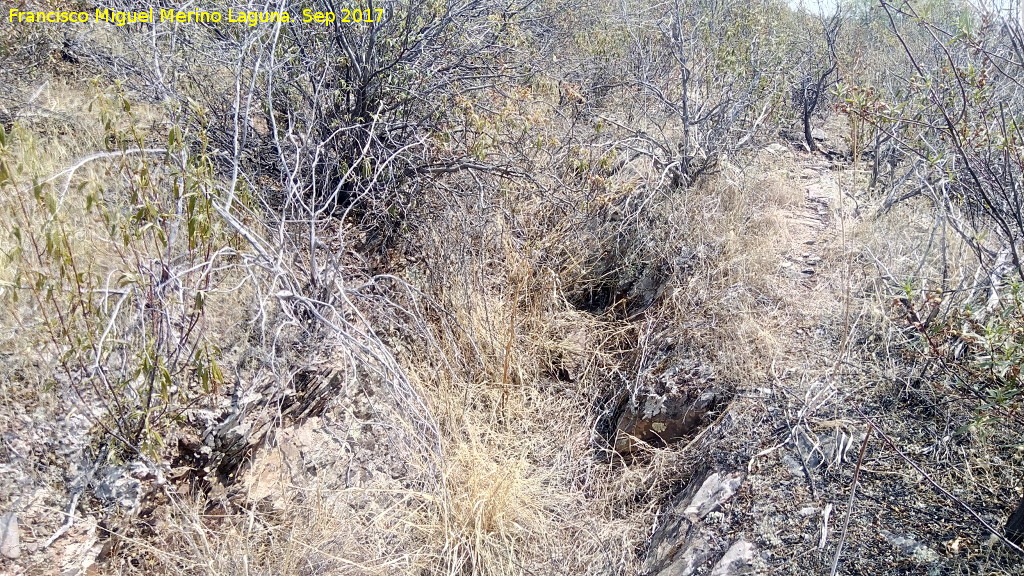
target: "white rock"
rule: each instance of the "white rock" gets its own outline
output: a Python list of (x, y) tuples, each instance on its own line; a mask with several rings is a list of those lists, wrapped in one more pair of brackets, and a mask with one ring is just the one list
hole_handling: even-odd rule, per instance
[(17, 515), (14, 513), (8, 513), (0, 516), (0, 555), (10, 559), (15, 559), (20, 557), (20, 542)]
[(723, 476), (716, 472), (707, 478), (682, 514), (693, 522), (699, 521), (710, 512), (732, 497), (742, 482), (744, 475), (738, 472), (727, 476)]
[(734, 543), (714, 567), (711, 572), (711, 576), (731, 576), (744, 573), (743, 570), (753, 561), (756, 551), (756, 549), (754, 545), (741, 539)]

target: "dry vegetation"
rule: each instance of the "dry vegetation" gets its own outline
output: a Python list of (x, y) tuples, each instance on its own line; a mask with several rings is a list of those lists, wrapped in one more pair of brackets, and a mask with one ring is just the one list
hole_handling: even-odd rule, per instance
[[(954, 2), (852, 3), (830, 18), (773, 2), (517, 2), (384, 1), (385, 21), (357, 26), (231, 25), (3, 26), (0, 43), (0, 192), (0, 572), (14, 574), (480, 574), (677, 574), (651, 568), (674, 506), (714, 471), (743, 473), (743, 487), (705, 520), (709, 552), (692, 573), (709, 573), (732, 542), (751, 541), (758, 551), (745, 570), (759, 572), (884, 574), (1017, 573), (1024, 525), (1005, 524), (1020, 494), (1021, 202), (1024, 43), (1018, 14)], [(94, 9), (92, 2), (37, 2), (25, 9)], [(680, 410), (678, 435), (657, 415)]]

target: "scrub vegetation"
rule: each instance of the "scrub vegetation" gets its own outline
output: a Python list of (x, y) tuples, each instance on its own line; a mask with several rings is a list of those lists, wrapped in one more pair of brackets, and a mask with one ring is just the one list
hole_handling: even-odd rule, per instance
[[(840, 573), (1020, 574), (1024, 520), (1021, 365), (1024, 345), (1024, 14), (1018, 5), (981, 0), (859, 0), (806, 8), (777, 0), (388, 0), (366, 3), (207, 1), (201, 6), (156, 2), (153, 23), (128, 1), (26, 0), (16, 12), (130, 13), (117, 22), (27, 22), (14, 16), (0, 26), (0, 355), (0, 574), (385, 574), (436, 575)], [(712, 508), (684, 507), (708, 478), (743, 478)], [(223, 22), (160, 20), (161, 8), (223, 13)], [(674, 545), (694, 565), (666, 565)]]

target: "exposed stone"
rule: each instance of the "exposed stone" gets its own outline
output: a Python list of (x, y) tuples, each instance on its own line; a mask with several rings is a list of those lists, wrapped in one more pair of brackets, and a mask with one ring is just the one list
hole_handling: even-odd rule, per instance
[(803, 478), (805, 474), (803, 466), (799, 460), (790, 454), (787, 453), (782, 456), (782, 463), (792, 475), (799, 478)]
[(130, 476), (128, 471), (121, 467), (110, 466), (103, 469), (98, 475), (98, 481), (94, 486), (94, 495), (107, 505), (115, 505), (127, 511), (133, 511), (138, 509), (142, 492), (142, 486), (139, 480)]
[(706, 415), (717, 403), (719, 396), (714, 391), (704, 393), (694, 398), (686, 394), (664, 397), (647, 397), (639, 410), (628, 408), (620, 419), (617, 427), (615, 449), (621, 453), (629, 453), (635, 448), (637, 441), (657, 446), (663, 446), (678, 441), (695, 430), (701, 423)]
[(794, 427), (792, 440), (793, 446), (808, 470), (814, 470), (821, 466), (824, 460), (818, 440), (813, 433), (798, 425)]
[(733, 544), (713, 568), (711, 572), (711, 576), (731, 576), (744, 574), (748, 574), (756, 553), (756, 547), (752, 544), (741, 539)]
[[(820, 204), (828, 204), (838, 199), (841, 192), (838, 183), (830, 177), (822, 177), (807, 185), (806, 191), (808, 200)], [(805, 169), (803, 173), (805, 175), (814, 174), (809, 178), (818, 178), (819, 173), (811, 169)]]
[(643, 566), (643, 573), (653, 576), (687, 576), (692, 573), (709, 559), (711, 554), (711, 546), (700, 534), (697, 526), (684, 515), (683, 511), (689, 507), (697, 493), (710, 476), (706, 473), (694, 475), (682, 493), (678, 495), (662, 516), (659, 524), (651, 538), (647, 554)]
[(882, 530), (881, 529), (880, 533), (886, 541), (916, 562), (922, 564), (930, 564), (939, 562), (942, 558), (938, 553), (924, 544), (918, 542), (913, 535), (901, 535)]
[(712, 557), (713, 550), (710, 544), (703, 538), (697, 538), (687, 544), (683, 550), (673, 557), (672, 562), (657, 572), (657, 576), (691, 576)]
[(706, 566), (716, 551), (721, 549), (713, 530), (706, 527), (703, 521), (725, 502), (734, 495), (745, 477), (743, 473), (706, 472), (694, 476), (687, 487), (675, 500), (663, 516), (663, 520), (651, 538), (647, 556), (644, 562), (643, 573), (653, 576), (689, 576)]
[(14, 559), (19, 558), (21, 554), (20, 547), (20, 541), (17, 515), (12, 512), (0, 516), (0, 555), (10, 559)]
[(718, 507), (734, 495), (745, 475), (739, 472), (727, 475), (723, 475), (716, 472), (706, 479), (689, 504), (682, 513), (693, 522), (701, 520), (710, 512)]
[(725, 399), (722, 391), (714, 386), (714, 378), (709, 367), (696, 361), (673, 357), (671, 349), (658, 361), (652, 362), (653, 366), (641, 371), (642, 389), (636, 397), (625, 399), (619, 409), (614, 438), (614, 449), (621, 454), (631, 453), (639, 445), (646, 444), (659, 447), (679, 441), (695, 431), (704, 421), (706, 415)]

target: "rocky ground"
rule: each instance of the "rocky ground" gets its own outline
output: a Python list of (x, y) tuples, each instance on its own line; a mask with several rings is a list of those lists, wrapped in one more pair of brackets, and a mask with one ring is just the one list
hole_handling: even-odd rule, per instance
[[(1018, 572), (1015, 562), (980, 523), (930, 484), (942, 484), (998, 528), (1007, 511), (985, 504), (983, 485), (961, 475), (976, 462), (969, 439), (951, 432), (959, 415), (928, 408), (924, 393), (901, 384), (891, 368), (872, 359), (869, 350), (855, 229), (866, 219), (853, 191), (857, 173), (849, 165), (776, 143), (760, 151), (762, 162), (780, 172), (802, 200), (780, 207), (785, 232), (777, 268), (766, 282), (781, 287), (779, 298), (756, 309), (754, 321), (774, 344), (767, 371), (731, 388), (715, 381), (706, 365), (670, 347), (653, 354), (647, 397), (619, 406), (611, 448), (624, 457), (621, 466), (666, 436), (682, 440), (666, 448), (690, 462), (680, 485), (666, 497), (642, 555), (641, 572), (650, 576), (765, 574), (949, 574)], [(116, 550), (117, 540), (105, 536), (104, 518), (76, 512), (83, 493), (103, 500), (90, 509), (115, 506), (138, 513), (143, 531), (127, 537), (152, 538), (169, 520), (168, 502), (147, 502), (144, 495), (172, 482), (161, 471), (144, 467), (95, 467), (100, 459), (81, 443), (83, 418), (72, 413), (48, 422), (46, 406), (36, 414), (2, 414), (1, 495), (16, 502), (15, 510), (0, 517), (0, 574), (96, 574)], [(253, 456), (251, 465), (229, 489), (213, 485), (203, 517), (216, 532), (216, 518), (249, 510), (272, 516), (295, 513), (299, 495), (347, 494), (315, 509), (339, 522), (386, 523), (403, 521), (394, 512), (407, 503), (410, 461), (390, 451), (389, 427), (381, 418), (386, 409), (371, 389), (363, 389), (333, 403), (325, 413), (281, 426)], [(323, 556), (350, 554), (356, 548), (381, 558), (395, 543), (383, 530), (379, 543), (333, 534), (323, 545)], [(324, 573), (345, 573), (352, 566), (326, 563)]]
[[(957, 416), (949, 413), (918, 421), (921, 398), (894, 385), (893, 371), (879, 364), (855, 340), (866, 336), (856, 323), (863, 321), (855, 271), (858, 250), (852, 231), (864, 217), (852, 192), (856, 173), (848, 166), (774, 144), (763, 151), (790, 165), (790, 182), (804, 191), (805, 202), (786, 210), (789, 248), (780, 261), (775, 281), (790, 288), (789, 295), (766, 321), (781, 344), (766, 385), (741, 386), (728, 408), (699, 438), (704, 465), (665, 510), (645, 561), (646, 574), (662, 576), (753, 574), (915, 574), (1020, 573), (1019, 563), (979, 522), (929, 483), (936, 477), (951, 478), (951, 471), (971, 459), (948, 457), (955, 434), (929, 434), (935, 422), (945, 421), (947, 433)], [(978, 495), (970, 479), (960, 477), (951, 491), (969, 502)], [(990, 526), (1001, 527), (1008, 511), (977, 504)]]

